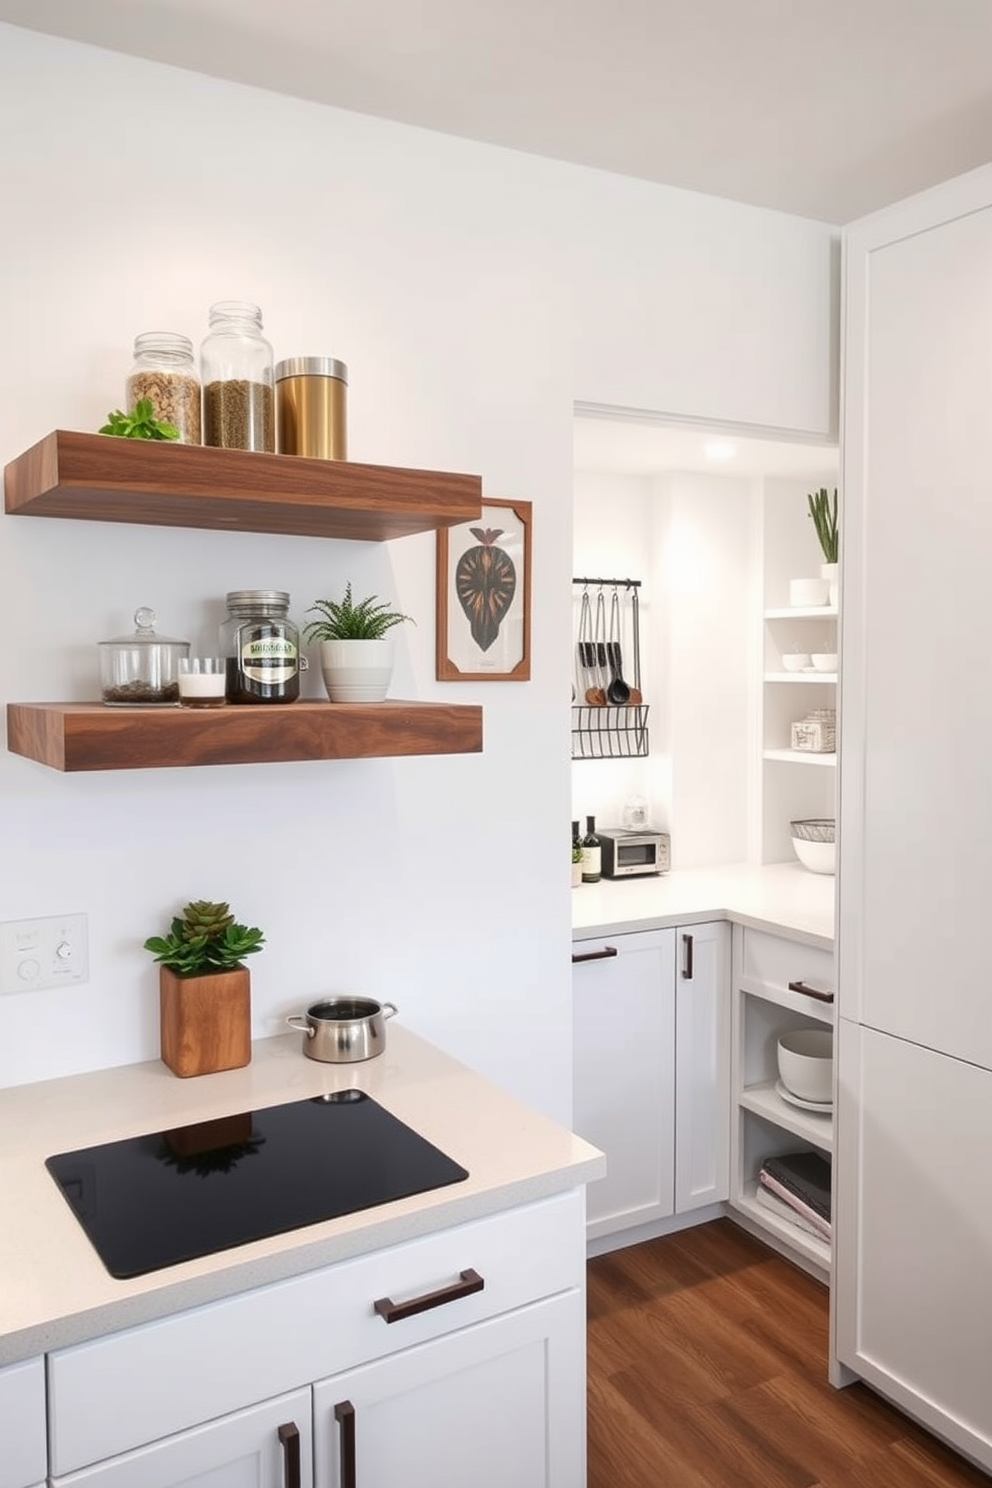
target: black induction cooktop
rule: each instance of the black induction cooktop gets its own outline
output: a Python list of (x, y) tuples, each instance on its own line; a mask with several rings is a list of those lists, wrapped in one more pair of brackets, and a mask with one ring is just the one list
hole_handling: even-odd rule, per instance
[(352, 1089), (152, 1134), (134, 1137), (50, 1157), (45, 1162), (111, 1276), (124, 1279), (465, 1180), (465, 1169), (362, 1092)]

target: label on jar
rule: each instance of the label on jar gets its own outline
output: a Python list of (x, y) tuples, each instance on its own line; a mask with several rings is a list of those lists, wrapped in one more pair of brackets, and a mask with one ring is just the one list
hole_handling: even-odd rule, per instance
[(240, 656), (241, 669), (244, 675), (254, 681), (270, 685), (286, 683), (296, 676), (298, 669), (298, 650), (296, 644), (287, 636), (267, 634), (251, 636), (242, 641)]

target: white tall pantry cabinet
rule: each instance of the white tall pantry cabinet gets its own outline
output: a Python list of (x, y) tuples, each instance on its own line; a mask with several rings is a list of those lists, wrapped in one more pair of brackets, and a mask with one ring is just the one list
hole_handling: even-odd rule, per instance
[(834, 1302), (836, 1355), (842, 1364), (992, 1471), (992, 995), (985, 933), (992, 897), (992, 168), (984, 168), (856, 224), (846, 234), (842, 659), (844, 682), (840, 776), (838, 1173)]

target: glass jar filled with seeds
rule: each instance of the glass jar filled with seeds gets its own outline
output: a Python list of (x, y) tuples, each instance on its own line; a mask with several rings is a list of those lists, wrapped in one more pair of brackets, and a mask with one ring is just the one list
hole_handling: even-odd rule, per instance
[(150, 399), (154, 417), (172, 424), (178, 431), (179, 443), (201, 444), (201, 389), (195, 366), (192, 341), (186, 336), (168, 332), (148, 332), (137, 336), (134, 345), (134, 364), (126, 380), (125, 390), (127, 410), (131, 412), (141, 399)]
[(273, 350), (262, 333), (262, 313), (256, 305), (240, 301), (222, 301), (212, 306), (209, 312), (209, 332), (202, 344), (200, 353), (203, 390), (203, 443), (209, 446), (267, 452), (275, 452), (274, 383)]

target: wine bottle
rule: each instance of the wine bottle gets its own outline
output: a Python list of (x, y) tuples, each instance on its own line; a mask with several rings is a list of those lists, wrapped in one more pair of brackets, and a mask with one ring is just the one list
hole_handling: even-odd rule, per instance
[(601, 843), (595, 831), (595, 817), (589, 814), (586, 818), (587, 831), (582, 841), (582, 883), (595, 883), (601, 880)]
[(572, 836), (571, 840), (572, 852), (572, 866), (571, 883), (572, 887), (580, 885), (582, 881), (582, 858), (583, 854), (582, 841), (579, 829), (579, 821), (572, 821)]

